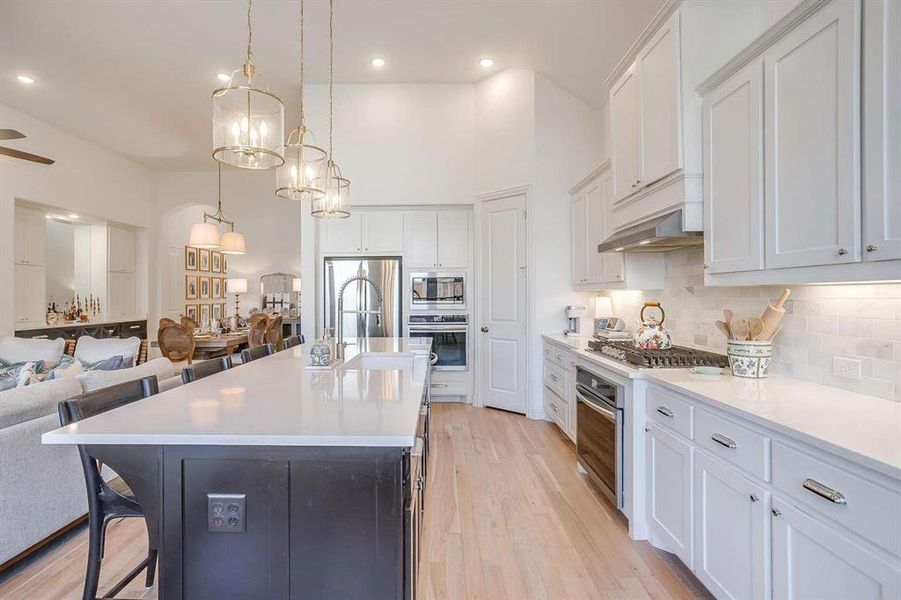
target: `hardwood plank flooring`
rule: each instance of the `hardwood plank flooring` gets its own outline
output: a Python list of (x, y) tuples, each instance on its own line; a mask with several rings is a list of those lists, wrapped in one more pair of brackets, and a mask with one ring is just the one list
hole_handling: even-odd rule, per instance
[[(420, 568), (420, 587), (426, 600), (476, 599), (683, 600), (712, 597), (676, 559), (628, 537), (626, 519), (576, 471), (574, 446), (554, 425), (504, 412), (458, 404), (434, 404), (431, 455)], [(67, 600), (80, 598), (87, 551), (87, 530), (84, 525), (0, 576), (0, 600)], [(106, 556), (101, 575), (101, 594), (143, 558), (146, 548), (146, 532), (141, 519), (124, 519), (109, 525)], [(142, 576), (118, 596), (131, 599), (155, 599), (156, 589), (144, 589)]]

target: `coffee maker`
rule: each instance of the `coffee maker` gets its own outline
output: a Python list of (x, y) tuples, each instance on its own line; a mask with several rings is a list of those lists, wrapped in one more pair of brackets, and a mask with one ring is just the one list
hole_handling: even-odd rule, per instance
[(565, 307), (566, 316), (568, 321), (567, 328), (564, 332), (564, 335), (588, 335), (587, 314), (586, 306), (570, 305)]

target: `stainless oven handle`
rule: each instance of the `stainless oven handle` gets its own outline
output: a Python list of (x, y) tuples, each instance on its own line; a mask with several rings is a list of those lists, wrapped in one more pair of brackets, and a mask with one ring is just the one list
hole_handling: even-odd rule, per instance
[(586, 399), (582, 396), (577, 394), (577, 399), (585, 406), (607, 418), (615, 422), (616, 418), (615, 411), (606, 409), (601, 407)]

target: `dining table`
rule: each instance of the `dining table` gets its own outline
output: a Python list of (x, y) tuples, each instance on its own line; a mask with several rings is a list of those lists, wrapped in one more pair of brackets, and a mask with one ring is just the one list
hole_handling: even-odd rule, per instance
[(195, 343), (194, 358), (200, 358), (211, 357), (223, 353), (229, 356), (248, 343), (248, 330), (239, 330), (234, 332), (216, 334), (208, 332), (194, 335)]

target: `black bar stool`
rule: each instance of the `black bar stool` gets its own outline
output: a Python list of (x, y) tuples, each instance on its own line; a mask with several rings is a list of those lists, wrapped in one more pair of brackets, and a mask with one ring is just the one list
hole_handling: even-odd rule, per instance
[[(83, 594), (83, 600), (96, 600), (101, 564), (104, 554), (105, 532), (108, 523), (113, 519), (124, 517), (144, 517), (143, 512), (133, 493), (120, 478), (111, 485), (102, 478), (98, 461), (88, 455), (84, 445), (77, 445), (87, 487), (89, 525), (89, 550)], [(158, 393), (158, 383), (156, 375), (86, 393), (76, 398), (59, 402), (58, 409), (61, 425), (65, 426), (147, 397)], [(102, 598), (112, 598), (146, 569), (145, 587), (153, 586), (156, 568), (158, 549), (151, 546), (145, 559), (105, 594)], [(149, 535), (152, 541), (156, 536)]]
[(285, 349), (287, 349), (304, 343), (303, 335), (295, 335), (284, 339), (283, 344)]
[(224, 356), (185, 366), (182, 371), (182, 379), (185, 384), (195, 381), (225, 370), (232, 368), (232, 362), (230, 356)]
[(242, 364), (246, 364), (254, 360), (272, 355), (274, 352), (274, 346), (271, 344), (264, 344), (250, 348), (241, 350)]

